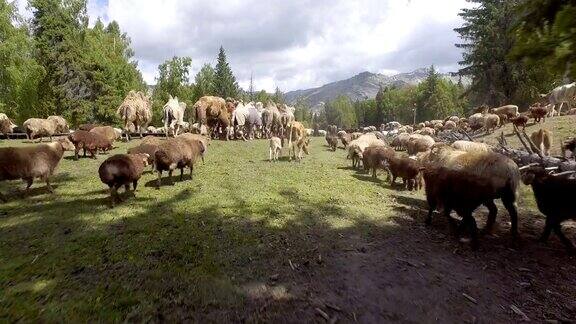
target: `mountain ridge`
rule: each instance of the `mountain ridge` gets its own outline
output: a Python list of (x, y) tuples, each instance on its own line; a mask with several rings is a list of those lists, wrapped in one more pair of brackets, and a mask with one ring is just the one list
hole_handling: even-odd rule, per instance
[[(285, 94), (285, 98), (288, 103), (294, 104), (301, 99), (307, 100), (311, 107), (321, 106), (324, 103), (335, 99), (341, 95), (349, 97), (352, 101), (361, 100), (374, 99), (381, 85), (385, 87), (388, 86), (395, 86), (399, 87), (418, 84), (425, 80), (428, 74), (429, 68), (421, 68), (413, 71), (389, 76), (387, 75), (365, 71), (347, 79), (332, 82), (316, 88), (305, 89), (290, 91)], [(458, 82), (458, 77), (451, 74), (441, 74), (441, 76), (453, 82)]]

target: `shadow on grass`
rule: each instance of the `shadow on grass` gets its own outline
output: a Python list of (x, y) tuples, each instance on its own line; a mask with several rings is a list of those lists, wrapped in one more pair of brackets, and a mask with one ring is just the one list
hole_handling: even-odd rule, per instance
[[(123, 214), (119, 203), (119, 215), (100, 226), (90, 226), (82, 218), (103, 216), (108, 202), (107, 194), (94, 199), (76, 199), (72, 201), (48, 201), (33, 212), (33, 216), (25, 221), (0, 228), (0, 241), (5, 262), (0, 269), (8, 281), (2, 284), (2, 300), (12, 307), (3, 311), (4, 318), (25, 320), (68, 319), (75, 321), (103, 321), (284, 322), (297, 318), (304, 323), (318, 318), (310, 296), (320, 293), (329, 294), (342, 283), (331, 281), (343, 277), (344, 283), (350, 276), (330, 267), (332, 258), (341, 258), (352, 245), (372, 240), (370, 247), (383, 253), (365, 262), (368, 269), (378, 268), (380, 260), (404, 250), (431, 249), (431, 241), (414, 239), (423, 230), (414, 222), (426, 203), (420, 199), (394, 194), (399, 214), (390, 215), (390, 223), (375, 222), (371, 217), (330, 199), (314, 201), (300, 195), (297, 189), (288, 187), (278, 191), (279, 200), (263, 201), (259, 204), (249, 203), (242, 193), (230, 189), (227, 199), (183, 210), (178, 206), (193, 199), (200, 189), (180, 191), (157, 204), (138, 204), (139, 209), (128, 215)], [(341, 305), (363, 307), (364, 289), (359, 289), (360, 295), (335, 297)], [(423, 289), (406, 295), (407, 307), (413, 298), (432, 304), (436, 296)], [(511, 253), (505, 257), (508, 265), (514, 267), (521, 266), (527, 255), (519, 253)], [(444, 256), (461, 263), (466, 256), (454, 256), (451, 250), (437, 244), (432, 247)], [(410, 257), (417, 263), (429, 262), (430, 255), (412, 253)], [(379, 323), (387, 319), (377, 308), (369, 308)], [(16, 211), (8, 216), (17, 220), (25, 211)], [(375, 287), (389, 285), (386, 281), (367, 283)], [(335, 226), (333, 219), (346, 219), (345, 225)], [(353, 321), (355, 316), (343, 314), (345, 321)], [(552, 300), (546, 304), (551, 308), (558, 307)], [(395, 245), (387, 241), (396, 238), (400, 243)], [(414, 310), (425, 317), (427, 310)], [(454, 314), (447, 305), (444, 314)], [(487, 254), (486, 258), (498, 258), (502, 256)], [(148, 201), (142, 198), (130, 199), (139, 202)]]

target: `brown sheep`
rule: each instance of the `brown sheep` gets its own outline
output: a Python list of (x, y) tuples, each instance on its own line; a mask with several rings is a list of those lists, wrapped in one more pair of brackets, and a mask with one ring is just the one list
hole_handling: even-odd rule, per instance
[(101, 135), (111, 142), (118, 140), (120, 136), (119, 137), (117, 133), (112, 126), (98, 126), (91, 129), (90, 132), (99, 134)]
[(410, 190), (418, 190), (422, 187), (422, 183), (420, 175), (420, 171), (421, 167), (420, 162), (414, 159), (401, 155), (391, 155), (384, 164), (385, 166), (390, 172), (392, 176), (391, 185), (395, 185), (395, 180), (399, 177), (403, 179), (403, 188)]
[[(511, 232), (513, 236), (517, 236), (518, 232), (517, 210), (516, 206), (517, 192), (519, 187), (520, 175), (518, 167), (514, 161), (503, 155), (492, 152), (468, 152), (456, 150), (450, 146), (443, 144), (436, 144), (428, 154), (422, 158), (423, 164), (426, 168), (437, 167), (445, 167), (449, 169), (459, 170), (489, 179), (497, 190), (499, 196), (494, 199), (501, 199), (503, 204), (510, 214), (511, 222)], [(495, 222), (498, 209), (492, 200), (484, 205), (488, 208), (489, 212), (488, 219), (486, 224), (485, 231), (490, 232)]]
[(74, 151), (75, 155), (75, 160), (78, 160), (78, 153), (82, 148), (83, 152), (83, 156), (86, 157), (86, 151), (88, 150), (92, 158), (96, 160), (96, 154), (98, 150), (106, 151), (112, 149), (112, 142), (107, 139), (103, 136), (99, 134), (85, 131), (78, 130), (68, 136), (68, 139), (73, 143), (75, 147)]
[(152, 167), (152, 171), (154, 170), (155, 166), (155, 154), (159, 147), (158, 145), (147, 144), (145, 143), (141, 143), (140, 145), (130, 148), (127, 150), (127, 154), (147, 154), (148, 158), (147, 159), (147, 164), (151, 165)]
[(165, 140), (160, 137), (154, 136), (146, 136), (142, 139), (141, 144), (146, 144), (157, 145), (157, 146), (161, 145), (164, 141)]
[(172, 174), (175, 169), (180, 169), (180, 181), (183, 180), (184, 167), (189, 167), (191, 178), (193, 173), (193, 168), (195, 161), (204, 154), (205, 148), (202, 142), (195, 140), (187, 139), (183, 137), (176, 137), (165, 140), (159, 147), (155, 154), (156, 171), (158, 172), (157, 189), (159, 189), (161, 184), (162, 171), (168, 171), (170, 181), (172, 181)]
[(439, 207), (443, 207), (443, 212), (453, 230), (456, 226), (456, 222), (450, 215), (451, 211), (455, 210), (459, 216), (463, 217), (462, 225), (469, 224), (472, 242), (472, 246), (475, 250), (478, 246), (477, 237), (477, 226), (472, 214), (479, 206), (488, 204), (498, 197), (497, 189), (489, 179), (465, 171), (452, 169), (441, 167), (428, 167), (423, 172), (425, 186), (426, 196), (429, 207), (426, 224), (431, 225), (433, 211)]
[(142, 175), (143, 171), (147, 164), (149, 156), (144, 153), (138, 153), (136, 154), (120, 154), (109, 157), (99, 166), (99, 176), (102, 182), (110, 188), (111, 207), (114, 207), (116, 200), (122, 201), (122, 200), (117, 191), (122, 186), (124, 186), (127, 193), (130, 189), (130, 184), (133, 184), (133, 194), (136, 190), (138, 181)]
[(528, 116), (524, 115), (526, 114), (522, 114), (517, 117), (513, 118), (510, 119), (511, 123), (517, 127), (522, 127), (522, 128), (524, 131), (529, 120)]
[(90, 131), (91, 130), (96, 127), (103, 126), (99, 124), (81, 124), (78, 126), (78, 130)]
[[(363, 165), (365, 170), (368, 171), (372, 170), (372, 178), (376, 179), (377, 177), (376, 172), (378, 168), (385, 169), (384, 164), (392, 155), (393, 157), (395, 153), (394, 149), (388, 147), (382, 146), (370, 146), (364, 150), (363, 157)], [(387, 170), (388, 176), (388, 180), (390, 179), (390, 175)]]
[(43, 136), (48, 136), (52, 142), (52, 135), (56, 134), (58, 125), (55, 120), (51, 120), (35, 118), (30, 118), (23, 123), (23, 127), (26, 133), (29, 140), (33, 140), (36, 136), (40, 136), (39, 142), (42, 142)]
[(537, 106), (530, 107), (529, 113), (532, 118), (534, 118), (534, 123), (538, 123), (542, 120), (544, 123), (548, 114), (548, 109), (545, 107), (543, 107), (539, 104), (535, 105)]
[[(65, 138), (57, 138), (54, 142), (32, 146), (20, 147), (10, 147), (0, 148), (0, 181), (22, 179), (27, 182), (27, 192), (32, 185), (35, 178), (39, 178), (46, 182), (49, 192), (54, 193), (50, 183), (50, 179), (63, 156), (65, 151), (74, 149), (74, 146)], [(0, 193), (0, 200), (7, 201), (1, 193)]]
[(553, 136), (552, 132), (544, 129), (539, 129), (541, 130), (536, 131), (531, 134), (531, 140), (542, 153), (545, 157), (550, 155), (550, 149), (552, 145), (553, 140)]
[(202, 152), (201, 159), (202, 157), (202, 162), (204, 162), (204, 157), (207, 151), (207, 149), (210, 144), (210, 138), (201, 135), (188, 133), (185, 133), (177, 136), (182, 137), (188, 140), (193, 140), (200, 141), (203, 145), (204, 149)]

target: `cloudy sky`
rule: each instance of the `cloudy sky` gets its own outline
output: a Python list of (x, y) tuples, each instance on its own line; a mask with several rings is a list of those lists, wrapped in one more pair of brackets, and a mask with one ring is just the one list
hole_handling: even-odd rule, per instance
[(220, 45), (225, 47), (232, 68), (242, 87), (247, 88), (252, 73), (256, 88), (271, 91), (277, 86), (286, 91), (320, 86), (326, 83), (350, 77), (364, 71), (386, 73), (407, 72), (434, 64), (443, 72), (455, 71), (461, 55), (453, 44), (459, 40), (452, 29), (462, 23), (457, 14), (460, 9), (468, 5), (465, 0), (334, 0), (328, 1), (304, 0), (89, 0), (89, 14), (93, 22), (98, 16), (107, 22), (115, 19), (131, 38), (142, 75), (148, 83), (155, 83), (157, 65), (173, 56), (190, 56), (193, 60), (192, 77), (204, 63), (214, 64)]

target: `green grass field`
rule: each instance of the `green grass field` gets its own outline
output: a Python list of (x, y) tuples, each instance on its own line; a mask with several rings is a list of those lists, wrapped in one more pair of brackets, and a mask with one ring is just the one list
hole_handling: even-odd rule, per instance
[[(9, 194), (9, 202), (0, 206), (0, 319), (29, 322), (144, 321), (266, 321), (276, 319), (295, 321), (291, 317), (304, 301), (313, 319), (318, 320), (309, 301), (315, 290), (307, 287), (311, 282), (331, 277), (337, 272), (335, 251), (351, 251), (357, 242), (378, 242), (401, 229), (402, 219), (414, 217), (420, 222), (421, 209), (426, 207), (422, 194), (396, 191), (382, 181), (374, 182), (366, 175), (351, 169), (342, 149), (335, 152), (328, 151), (323, 138), (313, 138), (310, 154), (300, 163), (285, 161), (268, 163), (267, 141), (231, 142), (213, 141), (209, 147), (205, 164), (198, 164), (191, 179), (154, 189), (156, 175), (148, 171), (141, 179), (135, 197), (124, 196), (127, 200), (111, 210), (108, 205), (108, 192), (97, 176), (97, 168), (107, 155), (99, 155), (97, 160), (87, 159), (73, 160), (68, 151), (54, 178), (55, 195), (47, 193), (43, 183), (37, 182), (28, 196), (21, 198), (19, 192), (25, 186), (21, 181), (0, 182), (0, 191)], [(533, 200), (524, 188), (521, 206), (533, 206)], [(127, 143), (117, 143), (118, 147), (111, 153), (125, 153)], [(0, 145), (31, 145), (13, 141), (2, 141)], [(438, 248), (449, 258), (453, 248)], [(275, 309), (267, 300), (284, 303)], [(444, 227), (440, 227), (432, 232), (443, 236)], [(351, 311), (345, 318), (350, 321), (357, 317)], [(430, 231), (419, 225), (418, 231)]]
[[(288, 260), (297, 263), (306, 258), (307, 251), (320, 251), (336, 241), (338, 230), (387, 222), (390, 207), (377, 203), (385, 190), (366, 181), (359, 181), (352, 177), (356, 172), (347, 169), (344, 150), (335, 153), (327, 151), (321, 138), (314, 138), (311, 154), (300, 163), (279, 162), (268, 163), (267, 141), (241, 142), (213, 141), (208, 151), (206, 162), (197, 166), (193, 178), (155, 190), (155, 174), (147, 173), (141, 178), (135, 198), (124, 196), (127, 200), (113, 209), (108, 208), (108, 194), (98, 177), (97, 168), (107, 156), (101, 154), (97, 160), (85, 159), (74, 161), (68, 152), (60, 165), (54, 182), (56, 194), (47, 194), (43, 183), (35, 183), (30, 195), (22, 199), (17, 195), (24, 185), (18, 181), (1, 183), (1, 190), (10, 194), (10, 201), (0, 206), (0, 241), (2, 245), (0, 266), (1, 302), (0, 318), (6, 316), (10, 319), (84, 321), (96, 318), (106, 321), (130, 318), (146, 319), (175, 308), (201, 312), (209, 308), (225, 309), (242, 308), (245, 294), (241, 285), (251, 281), (264, 280)], [(125, 152), (127, 144), (119, 143), (113, 153)], [(311, 233), (322, 233), (320, 237), (310, 238)]]

